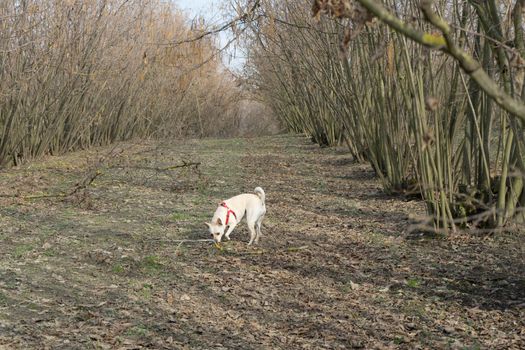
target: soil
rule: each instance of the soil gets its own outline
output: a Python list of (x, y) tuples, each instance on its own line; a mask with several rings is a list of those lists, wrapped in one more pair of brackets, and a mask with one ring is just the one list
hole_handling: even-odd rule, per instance
[[(385, 195), (369, 166), (355, 163), (344, 149), (320, 148), (299, 136), (277, 136), (248, 139), (219, 139), (160, 142), (127, 143), (47, 158), (0, 173), (0, 348), (11, 349), (349, 349), (525, 349), (525, 248), (523, 232), (506, 232), (488, 236), (463, 233), (428, 236), (412, 230), (413, 217), (425, 215), (423, 202)], [(242, 192), (251, 192), (258, 185), (267, 193), (267, 210), (259, 246), (249, 247), (246, 223), (240, 224), (220, 249), (204, 239), (209, 237), (203, 222), (210, 219), (219, 201)]]

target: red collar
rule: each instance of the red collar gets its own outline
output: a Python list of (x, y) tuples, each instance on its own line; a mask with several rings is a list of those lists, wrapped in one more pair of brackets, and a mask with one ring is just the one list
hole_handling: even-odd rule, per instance
[(237, 218), (235, 212), (228, 207), (225, 202), (223, 202), (219, 205), (227, 209), (226, 219), (225, 226), (228, 225), (230, 213), (233, 214), (233, 215), (237, 221)]

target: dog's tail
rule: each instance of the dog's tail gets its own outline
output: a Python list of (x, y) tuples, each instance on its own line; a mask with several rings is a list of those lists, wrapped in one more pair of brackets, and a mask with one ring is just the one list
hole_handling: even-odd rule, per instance
[(265, 194), (264, 190), (260, 187), (256, 187), (254, 190), (255, 194), (260, 198), (264, 205), (265, 201)]

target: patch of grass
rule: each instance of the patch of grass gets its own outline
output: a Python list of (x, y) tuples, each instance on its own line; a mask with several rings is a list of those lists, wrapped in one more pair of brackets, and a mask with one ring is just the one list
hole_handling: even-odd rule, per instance
[(44, 256), (49, 257), (53, 257), (57, 255), (57, 252), (55, 250), (51, 249), (46, 249), (43, 253)]
[(120, 264), (114, 264), (112, 268), (112, 272), (113, 272), (117, 274), (122, 274), (125, 270), (125, 268)]
[(146, 283), (144, 283), (141, 290), (140, 289), (140, 294), (143, 298), (148, 299), (150, 299), (152, 295), (153, 289), (153, 285)]
[(34, 250), (34, 247), (32, 245), (26, 244), (22, 244), (24, 245), (20, 245), (16, 246), (13, 252), (13, 256), (18, 259), (19, 258), (23, 257), (24, 255), (33, 250)]
[(343, 284), (339, 288), (342, 293), (348, 293), (357, 288), (358, 288), (358, 285), (353, 283), (354, 282), (349, 279), (351, 278), (345, 278), (345, 280)]
[(339, 292), (345, 293), (345, 294), (350, 292), (351, 290), (351, 286), (349, 284), (345, 284), (341, 286), (340, 286), (339, 290), (341, 291)]
[(31, 302), (27, 304), (27, 308), (34, 311), (40, 310), (40, 306), (32, 302)]
[(193, 219), (193, 216), (187, 213), (183, 212), (177, 212), (173, 214), (172, 215), (172, 220), (177, 221), (185, 221)]
[(373, 232), (367, 233), (368, 243), (369, 243), (376, 246), (384, 246), (385, 244), (385, 236), (379, 232), (375, 231), (371, 231)]
[(125, 334), (128, 336), (135, 337), (145, 337), (148, 335), (149, 331), (144, 325), (137, 325), (128, 329)]
[(377, 305), (384, 305), (385, 302), (387, 302), (387, 298), (385, 296), (381, 295), (376, 295), (373, 300)]
[(7, 306), (8, 304), (8, 299), (7, 295), (0, 291), (0, 306)]
[(407, 280), (407, 286), (411, 288), (419, 288), (421, 283), (419, 279), (415, 278), (411, 278)]
[(118, 317), (118, 311), (112, 308), (104, 308), (102, 311), (102, 313), (106, 316), (111, 318), (114, 319), (117, 317)]
[(393, 341), (395, 345), (400, 345), (407, 342), (405, 338), (401, 336), (396, 336)]
[(409, 302), (409, 303), (401, 307), (400, 310), (403, 313), (409, 316), (424, 317), (426, 316), (426, 311), (424, 307), (425, 306), (415, 302)]
[(160, 258), (154, 255), (150, 255), (152, 256), (148, 256), (144, 257), (141, 263), (142, 268), (146, 271), (150, 273), (156, 273), (161, 271), (163, 267), (163, 266), (160, 261)]
[(433, 336), (432, 333), (427, 330), (423, 329), (418, 333), (417, 337), (419, 341), (423, 344), (427, 345), (431, 345)]
[(327, 187), (327, 183), (324, 181), (320, 179), (317, 182), (317, 189), (321, 192), (326, 192)]
[(202, 221), (210, 220), (213, 213), (201, 212), (194, 214), (194, 220), (200, 225), (202, 225)]

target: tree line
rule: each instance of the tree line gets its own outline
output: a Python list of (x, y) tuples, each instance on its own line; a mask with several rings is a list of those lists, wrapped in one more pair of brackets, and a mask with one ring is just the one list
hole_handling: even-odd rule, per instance
[(0, 167), (11, 166), (44, 154), (55, 154), (138, 137), (175, 137), (219, 135), (229, 134), (239, 122), (238, 102), (241, 98), (240, 90), (233, 77), (224, 70), (217, 52), (216, 37), (206, 37), (201, 40), (188, 40), (204, 32), (205, 23), (199, 19), (190, 24), (180, 11), (169, 2), (158, 0), (5, 0), (0, 3)]
[(344, 144), (356, 160), (370, 163), (387, 192), (419, 196), (424, 200), (431, 218), (428, 224), (432, 229), (445, 232), (459, 228), (474, 227), (488, 230), (525, 221), (524, 158), (525, 93), (523, 84), (525, 72), (524, 1), (467, 1), (445, 0), (431, 1), (315, 0), (294, 0), (290, 1), (258, 0), (247, 24), (245, 37), (249, 45), (249, 68), (254, 85), (290, 130), (307, 134), (317, 143), (326, 146)]

